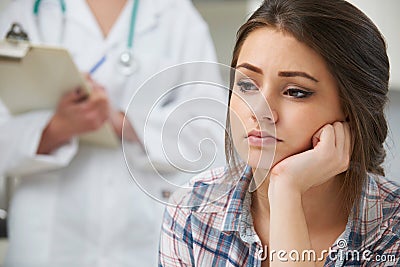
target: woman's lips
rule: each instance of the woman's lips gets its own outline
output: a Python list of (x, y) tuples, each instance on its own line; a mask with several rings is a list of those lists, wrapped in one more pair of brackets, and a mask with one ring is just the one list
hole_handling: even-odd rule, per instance
[(249, 145), (253, 146), (257, 146), (262, 147), (260, 146), (274, 145), (278, 142), (279, 142), (283, 141), (271, 135), (267, 132), (263, 131), (251, 130), (253, 131), (249, 132), (247, 138)]

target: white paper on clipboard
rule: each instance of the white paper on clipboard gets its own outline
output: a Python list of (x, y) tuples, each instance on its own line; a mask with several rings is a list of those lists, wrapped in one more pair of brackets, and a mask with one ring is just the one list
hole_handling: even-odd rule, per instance
[[(44, 109), (55, 109), (62, 95), (71, 90), (80, 86), (89, 93), (90, 89), (86, 84), (84, 79), (74, 63), (68, 51), (62, 48), (38, 45), (33, 45), (28, 42), (22, 41), (17, 42), (13, 41), (4, 40), (0, 42), (0, 97), (2, 101), (7, 107), (11, 114), (19, 114), (30, 111)], [(117, 147), (120, 143), (110, 124), (106, 123), (102, 128), (89, 134), (85, 134), (80, 137), (81, 141), (97, 145), (109, 147)]]

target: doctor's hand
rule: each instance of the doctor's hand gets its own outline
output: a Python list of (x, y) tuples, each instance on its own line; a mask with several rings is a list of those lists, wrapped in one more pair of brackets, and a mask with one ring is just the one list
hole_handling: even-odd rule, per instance
[(303, 193), (312, 187), (320, 185), (337, 175), (348, 170), (351, 151), (351, 139), (349, 125), (345, 122), (334, 122), (336, 123), (326, 125), (316, 132), (312, 138), (312, 142), (313, 148), (304, 152), (290, 156), (275, 165), (271, 170), (269, 192), (269, 196), (273, 196), (275, 187), (280, 184), (284, 188), (294, 190), (293, 192)]
[(141, 143), (136, 133), (136, 132), (129, 121), (125, 116), (125, 113), (121, 111), (116, 110), (112, 110), (110, 116), (110, 120), (116, 134), (121, 140), (123, 135), (125, 141), (132, 142), (137, 142)]
[(55, 149), (67, 142), (73, 137), (99, 129), (110, 117), (110, 106), (108, 98), (103, 88), (96, 84), (92, 84), (92, 90), (90, 95), (86, 95), (81, 88), (66, 94), (62, 97), (52, 118), (43, 132), (40, 144), (37, 153), (40, 154), (49, 154)]
[[(124, 131), (124, 137), (126, 141), (134, 142), (138, 141), (138, 137), (137, 137), (136, 133), (130, 123), (129, 120), (125, 120), (125, 124), (124, 126), (125, 113), (121, 111), (114, 109), (110, 104), (109, 106), (109, 120), (111, 124), (113, 127), (115, 133), (121, 140), (122, 138), (122, 134), (123, 132)], [(85, 74), (85, 77), (87, 81), (92, 88), (100, 88), (103, 90), (105, 89), (98, 83), (94, 80), (93, 80), (89, 74)], [(123, 131), (123, 126), (125, 128)]]

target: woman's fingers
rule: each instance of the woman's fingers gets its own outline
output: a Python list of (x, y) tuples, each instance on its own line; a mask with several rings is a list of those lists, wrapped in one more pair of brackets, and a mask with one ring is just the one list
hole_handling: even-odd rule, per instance
[(313, 148), (315, 148), (319, 142), (320, 140), (320, 138), (322, 131), (323, 128), (322, 128), (316, 132), (313, 136), (312, 138), (312, 142)]
[(350, 146), (351, 140), (350, 131), (348, 123), (344, 122), (334, 122), (333, 126), (335, 133), (335, 152), (336, 150), (335, 157), (336, 161), (338, 165), (339, 173), (340, 173), (347, 170), (349, 165), (350, 153)]
[(350, 131), (348, 123), (342, 122), (335, 122), (332, 124), (328, 124), (322, 127), (313, 137), (313, 143), (314, 147), (318, 146), (317, 148), (324, 154), (323, 159), (330, 161), (325, 164), (331, 164), (332, 170), (335, 174), (335, 175), (344, 171), (348, 168), (351, 151), (350, 152), (351, 140)]
[(331, 152), (333, 148), (334, 150), (335, 144), (335, 132), (333, 126), (330, 124), (326, 124), (328, 125), (325, 125), (314, 135), (319, 141), (317, 145), (323, 150), (324, 150), (329, 153), (330, 150)]
[(347, 170), (348, 169), (350, 164), (350, 160), (353, 148), (352, 149), (351, 134), (350, 127), (348, 123), (344, 123), (345, 142), (344, 147), (344, 151), (345, 155), (344, 158), (346, 162), (346, 165), (345, 170)]
[(333, 125), (334, 130), (335, 134), (335, 146), (338, 151), (343, 151), (345, 143), (345, 137), (344, 126), (342, 122), (334, 122)]
[(351, 140), (351, 134), (350, 127), (348, 123), (344, 123), (345, 139), (345, 146), (344, 148), (346, 152), (350, 155), (352, 153)]

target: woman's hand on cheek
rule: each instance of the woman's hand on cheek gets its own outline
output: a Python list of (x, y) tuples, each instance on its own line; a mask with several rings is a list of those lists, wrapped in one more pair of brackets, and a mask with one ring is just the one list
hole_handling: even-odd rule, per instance
[(269, 191), (273, 190), (278, 184), (282, 184), (283, 188), (291, 189), (302, 194), (310, 188), (322, 184), (331, 178), (347, 170), (349, 165), (351, 146), (351, 140), (350, 131), (348, 123), (342, 122), (334, 122), (336, 123), (324, 125), (319, 131), (315, 133), (312, 139), (313, 148), (304, 152), (290, 156), (275, 165), (271, 170)]

